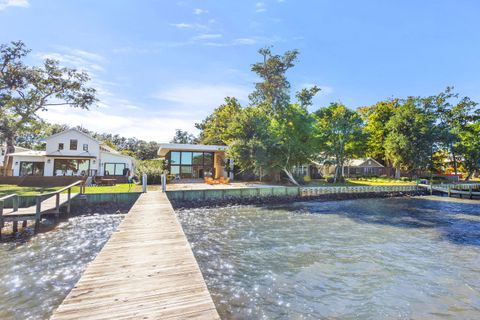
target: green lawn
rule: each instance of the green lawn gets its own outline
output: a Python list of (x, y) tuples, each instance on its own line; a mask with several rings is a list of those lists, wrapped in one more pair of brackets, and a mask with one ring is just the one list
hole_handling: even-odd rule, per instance
[(324, 179), (315, 180), (311, 180), (313, 181), (305, 185), (311, 187), (320, 186), (386, 186), (393, 185), (397, 186), (402, 185), (414, 185), (417, 183), (414, 181), (405, 181), (397, 180), (386, 178), (362, 178), (360, 179), (346, 179), (346, 182), (342, 183), (332, 184), (334, 183), (327, 183)]
[[(14, 185), (0, 184), (0, 197), (15, 193), (21, 196), (39, 195), (37, 194), (52, 192), (63, 187), (53, 187), (49, 188), (35, 187), (21, 187)], [(118, 184), (114, 186), (102, 186), (86, 187), (85, 191), (87, 194), (100, 193), (112, 193), (135, 192), (141, 192), (142, 190), (141, 185)], [(159, 190), (160, 186), (150, 185), (147, 190), (152, 191)], [(79, 187), (74, 187), (71, 192), (79, 192)]]
[[(94, 186), (86, 187), (85, 189), (85, 193), (87, 194), (104, 193), (114, 193), (135, 192), (139, 192), (143, 191), (141, 185), (131, 184), (133, 185), (125, 184), (118, 184), (114, 186)], [(74, 187), (72, 192), (79, 192), (79, 187)], [(149, 190), (151, 190), (152, 186), (149, 186)]]
[(0, 184), (0, 197), (1, 197), (12, 194), (18, 194), (22, 196), (35, 195), (42, 193), (45, 193), (54, 191), (59, 189), (62, 187), (53, 187), (49, 188), (37, 187), (21, 187), (14, 185), (4, 184)]

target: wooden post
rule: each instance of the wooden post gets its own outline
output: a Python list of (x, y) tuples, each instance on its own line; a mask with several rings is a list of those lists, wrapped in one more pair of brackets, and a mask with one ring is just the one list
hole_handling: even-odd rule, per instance
[(18, 195), (17, 195), (13, 197), (12, 200), (13, 205), (13, 209), (14, 213), (16, 211), (18, 211), (19, 205), (19, 199)]
[(68, 218), (70, 216), (71, 206), (71, 188), (68, 189), (67, 211), (67, 214)]
[(13, 221), (13, 231), (14, 233), (18, 232), (18, 221)]
[(4, 201), (2, 200), (0, 200), (0, 241), (2, 238), (2, 232), (1, 234), (2, 229), (4, 226), (3, 213), (4, 205)]
[(27, 226), (27, 220), (23, 220), (22, 225), (22, 229), (25, 229)]
[(37, 234), (39, 230), (41, 218), (41, 206), (42, 198), (41, 196), (37, 196), (36, 199), (36, 207), (35, 220), (34, 233)]
[(56, 199), (55, 216), (55, 222), (57, 222), (59, 218), (60, 210), (60, 193), (56, 193)]

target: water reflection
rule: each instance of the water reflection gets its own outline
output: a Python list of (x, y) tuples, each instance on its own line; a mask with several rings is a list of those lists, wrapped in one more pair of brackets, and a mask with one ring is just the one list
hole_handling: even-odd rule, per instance
[(46, 319), (61, 302), (78, 280), (86, 266), (100, 250), (113, 232), (117, 227), (124, 215), (118, 214), (99, 214), (95, 215), (71, 217), (68, 222), (62, 222), (53, 230), (39, 234), (26, 243), (14, 242), (0, 243), (0, 319)]
[(355, 319), (423, 319), (427, 318), (466, 319), (480, 318), (480, 205), (476, 203), (443, 202), (421, 199), (364, 199), (338, 202), (306, 202), (274, 207), (241, 206), (222, 208), (180, 210), (178, 213), (221, 316), (225, 319), (307, 319), (330, 318)]

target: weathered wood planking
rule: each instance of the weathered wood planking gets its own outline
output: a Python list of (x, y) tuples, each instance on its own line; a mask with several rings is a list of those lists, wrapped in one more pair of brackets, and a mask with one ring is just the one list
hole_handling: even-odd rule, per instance
[[(18, 211), (13, 211), (13, 208), (8, 209), (4, 209), (4, 214), (3, 212), (4, 217), (13, 216), (22, 216), (26, 215), (28, 216), (35, 215), (36, 211), (36, 205), (24, 208), (19, 208)], [(52, 210), (56, 209), (56, 197), (55, 195), (43, 201), (42, 200), (41, 209), (42, 215), (50, 213)], [(59, 197), (60, 197), (59, 201), (59, 205), (62, 206), (68, 203), (68, 193), (61, 193)], [(71, 193), (71, 199), (73, 199), (81, 193)]]
[(93, 262), (89, 265), (76, 285), (54, 313), (51, 319), (219, 319), (218, 315), (199, 268), (181, 226), (165, 193), (152, 192), (141, 195), (130, 211)]

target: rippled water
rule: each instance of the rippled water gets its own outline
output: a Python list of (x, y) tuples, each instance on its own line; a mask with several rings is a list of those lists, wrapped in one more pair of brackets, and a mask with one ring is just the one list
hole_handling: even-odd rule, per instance
[(124, 215), (118, 214), (100, 214), (102, 215), (79, 216), (70, 218), (68, 222), (62, 222), (53, 230), (39, 234), (26, 243), (11, 242), (0, 243), (0, 319), (47, 319), (77, 282), (86, 266), (98, 253), (122, 219)]
[(395, 198), (391, 199), (368, 199), (334, 202), (306, 202), (274, 207), (240, 206), (222, 208), (178, 210), (178, 214), (219, 312), (223, 319), (317, 319), (321, 318), (360, 319), (480, 319), (480, 202), (470, 203), (435, 201), (420, 199)]

